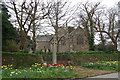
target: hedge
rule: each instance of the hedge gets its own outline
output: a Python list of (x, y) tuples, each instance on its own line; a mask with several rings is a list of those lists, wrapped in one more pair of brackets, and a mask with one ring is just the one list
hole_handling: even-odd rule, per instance
[[(37, 54), (39, 55), (29, 54), (31, 55), (27, 54), (28, 55), (24, 54), (2, 54), (2, 63), (6, 65), (11, 64), (15, 65), (17, 67), (26, 66), (24, 67), (29, 67), (29, 65), (31, 65), (37, 62), (40, 63), (42, 63), (42, 61), (45, 61), (49, 64), (53, 63), (52, 62), (52, 55), (41, 55)], [(58, 64), (59, 63), (66, 63), (68, 60), (69, 58), (74, 64), (75, 65), (81, 65), (85, 63), (100, 61), (113, 61), (120, 60), (119, 57), (119, 55), (117, 54), (82, 54), (78, 55), (74, 54), (76, 55), (66, 54), (60, 54), (62, 55), (57, 55)]]
[[(82, 54), (120, 54), (120, 52), (110, 52), (96, 51), (82, 51), (78, 52), (60, 52), (56, 53), (59, 55), (64, 54), (79, 54), (77, 55)], [(32, 54), (36, 55), (40, 54), (45, 55), (52, 55), (52, 52), (38, 52), (34, 53), (22, 52), (2, 52), (2, 54)]]

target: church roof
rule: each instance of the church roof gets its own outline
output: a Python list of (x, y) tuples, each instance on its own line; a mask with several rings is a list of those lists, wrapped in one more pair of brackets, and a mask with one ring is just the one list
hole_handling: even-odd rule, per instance
[(50, 41), (52, 39), (52, 35), (38, 35), (36, 39), (36, 41)]

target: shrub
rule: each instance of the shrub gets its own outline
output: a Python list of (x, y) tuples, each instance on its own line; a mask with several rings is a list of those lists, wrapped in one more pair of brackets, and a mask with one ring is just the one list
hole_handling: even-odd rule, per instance
[(111, 54), (120, 53), (120, 52), (110, 52), (98, 51), (83, 51), (79, 52), (60, 52), (56, 54)]
[[(114, 52), (116, 51), (112, 52), (109, 52), (105, 51), (107, 52), (101, 51), (82, 51), (78, 52), (58, 52), (57, 55), (67, 55), (78, 54), (76, 55), (85, 54), (120, 54), (120, 52)], [(20, 51), (16, 52), (1, 52), (4, 54), (35, 54), (40, 55), (38, 54), (45, 55), (52, 55), (52, 52), (45, 52), (39, 51), (35, 53), (30, 53), (27, 51)]]
[(101, 51), (109, 52), (113, 51), (117, 51), (116, 50), (113, 44), (111, 43), (105, 44), (105, 45), (101, 43), (97, 45), (96, 46), (96, 50)]
[(34, 54), (48, 54), (48, 55), (53, 53), (51, 52), (45, 52), (39, 51)]
[(19, 51), (19, 45), (13, 40), (6, 40), (6, 44), (2, 46), (4, 47), (3, 50), (3, 51), (14, 52)]

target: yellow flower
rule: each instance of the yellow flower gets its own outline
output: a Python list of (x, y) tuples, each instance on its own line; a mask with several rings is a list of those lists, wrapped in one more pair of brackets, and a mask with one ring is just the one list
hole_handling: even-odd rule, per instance
[(68, 68), (68, 67), (69, 66), (65, 67)]
[(40, 65), (42, 64), (37, 64)]
[(37, 64), (39, 63), (34, 63)]
[(44, 66), (40, 67), (40, 68), (44, 68), (42, 67)]
[(76, 68), (75, 65), (74, 68)]
[(3, 68), (3, 66), (0, 67), (1, 68)]
[(3, 69), (7, 69), (9, 68), (5, 68)]
[(8, 67), (4, 65), (3, 65), (3, 67)]
[(9, 67), (14, 66), (12, 64), (10, 65), (7, 66)]
[(41, 72), (43, 71), (39, 71), (37, 72)]
[(69, 68), (72, 69), (74, 68)]
[(37, 65), (34, 65), (34, 67), (37, 67)]
[(14, 66), (12, 64), (9, 66)]

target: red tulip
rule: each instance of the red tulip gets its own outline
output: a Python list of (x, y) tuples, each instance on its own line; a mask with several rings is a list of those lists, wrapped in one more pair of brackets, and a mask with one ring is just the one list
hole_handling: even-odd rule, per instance
[(50, 65), (66, 65), (63, 63), (58, 63), (56, 64), (47, 64)]

